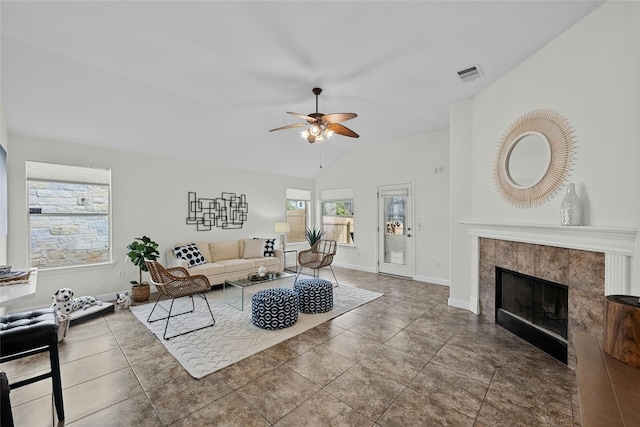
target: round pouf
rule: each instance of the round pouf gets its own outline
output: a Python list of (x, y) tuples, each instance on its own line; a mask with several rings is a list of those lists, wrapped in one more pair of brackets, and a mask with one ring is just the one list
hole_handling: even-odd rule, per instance
[(259, 291), (254, 294), (252, 298), (252, 323), (259, 328), (273, 330), (286, 328), (295, 324), (298, 318), (298, 298), (297, 293), (290, 289), (282, 288), (273, 288)]
[(325, 279), (304, 279), (296, 281), (294, 285), (294, 291), (298, 292), (299, 310), (303, 313), (311, 314), (318, 313), (323, 313), (329, 311), (333, 308), (333, 284)]

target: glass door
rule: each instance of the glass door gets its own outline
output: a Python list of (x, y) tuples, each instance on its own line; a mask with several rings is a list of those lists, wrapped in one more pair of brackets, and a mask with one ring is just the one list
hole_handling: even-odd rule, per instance
[(411, 224), (411, 184), (379, 186), (379, 215), (380, 221), (379, 225), (378, 242), (379, 251), (378, 258), (378, 272), (408, 277), (413, 277), (413, 250)]

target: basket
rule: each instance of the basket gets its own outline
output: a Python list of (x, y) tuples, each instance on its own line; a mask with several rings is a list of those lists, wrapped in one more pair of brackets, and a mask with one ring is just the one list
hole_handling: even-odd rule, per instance
[(150, 287), (148, 283), (143, 283), (142, 285), (132, 286), (131, 291), (131, 300), (135, 302), (143, 302), (148, 300), (150, 295)]
[(26, 271), (13, 271), (8, 274), (4, 276), (0, 277), (0, 286), (8, 285), (13, 284), (25, 283), (29, 281), (29, 278), (31, 273), (30, 269)]

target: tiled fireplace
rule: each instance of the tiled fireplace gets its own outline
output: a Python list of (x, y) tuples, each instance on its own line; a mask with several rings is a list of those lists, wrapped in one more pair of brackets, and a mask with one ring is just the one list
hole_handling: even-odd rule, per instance
[(569, 306), (568, 329), (568, 361), (572, 366), (573, 354), (572, 337), (575, 330), (602, 333), (604, 298), (604, 281), (605, 259), (604, 253), (571, 249), (492, 239), (480, 238), (479, 251), (480, 314), (485, 321), (495, 322), (496, 266), (566, 286), (569, 292), (568, 302)]
[(568, 366), (575, 367), (575, 354), (573, 346), (573, 334), (577, 331), (602, 333), (604, 301), (605, 295), (629, 293), (630, 258), (633, 254), (637, 229), (600, 227), (581, 227), (479, 223), (465, 223), (473, 239), (471, 264), (472, 276), (472, 292), (469, 308), (487, 321), (495, 323), (496, 267), (502, 268), (566, 286), (568, 290)]

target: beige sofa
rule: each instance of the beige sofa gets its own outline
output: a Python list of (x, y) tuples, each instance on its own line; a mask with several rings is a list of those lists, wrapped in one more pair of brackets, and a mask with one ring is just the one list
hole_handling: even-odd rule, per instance
[[(283, 254), (281, 249), (273, 249), (274, 256), (263, 256), (266, 244), (265, 239), (243, 239), (239, 240), (217, 241), (212, 242), (200, 241), (176, 244), (167, 251), (167, 267), (186, 267), (190, 274), (201, 274), (207, 276), (211, 285), (221, 284), (226, 280), (231, 280), (244, 278), (251, 273), (257, 273), (258, 269), (262, 264), (269, 271), (283, 272), (284, 267)], [(189, 261), (177, 257), (173, 248), (184, 248), (194, 243), (204, 259), (204, 264), (189, 266)]]

